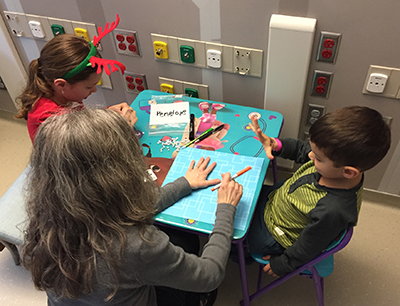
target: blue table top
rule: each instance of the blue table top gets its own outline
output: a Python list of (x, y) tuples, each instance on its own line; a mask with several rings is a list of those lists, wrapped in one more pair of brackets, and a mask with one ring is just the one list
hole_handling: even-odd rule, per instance
[[(261, 170), (259, 180), (256, 182), (255, 195), (246, 224), (245, 229), (234, 229), (233, 239), (240, 239), (244, 237), (246, 233), (262, 186), (269, 162), (262, 145), (258, 140), (254, 133), (249, 126), (250, 120), (249, 115), (256, 114), (259, 118), (260, 129), (267, 135), (271, 137), (278, 137), (283, 123), (283, 116), (277, 112), (220, 102), (189, 97), (184, 97), (183, 100), (189, 102), (189, 107), (190, 113), (195, 115), (196, 119), (196, 131), (199, 127), (201, 130), (210, 127), (215, 127), (221, 124), (225, 124), (224, 131), (219, 138), (201, 142), (200, 148), (213, 151), (229, 153), (241, 155), (264, 158), (264, 162)], [(151, 90), (147, 90), (140, 93), (130, 106), (136, 111), (138, 121), (135, 128), (143, 133), (140, 139), (142, 146), (147, 147), (151, 152), (152, 157), (158, 157), (171, 158), (173, 153), (176, 149), (175, 145), (189, 136), (181, 132), (175, 133), (148, 135), (149, 130), (148, 126), (150, 115), (150, 105), (156, 101), (158, 96), (167, 96), (171, 103), (183, 99), (179, 97), (175, 98), (170, 94)], [(157, 221), (179, 227), (204, 233), (210, 233), (213, 227), (212, 220), (209, 222), (200, 222), (199, 221), (173, 217), (161, 213), (155, 217)], [(208, 102), (210, 112), (213, 105), (222, 104), (226, 106), (216, 111), (215, 121), (212, 126), (207, 126), (207, 124), (201, 123), (203, 112), (199, 107), (200, 102)]]

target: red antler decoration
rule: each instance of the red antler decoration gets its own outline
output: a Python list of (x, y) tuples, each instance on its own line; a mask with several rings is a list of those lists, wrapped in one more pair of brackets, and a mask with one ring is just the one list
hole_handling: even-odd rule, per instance
[[(114, 60), (109, 60), (96, 57), (92, 56), (89, 61), (92, 65), (93, 68), (97, 63), (97, 74), (101, 74), (101, 68), (102, 66), (104, 70), (107, 75), (110, 75), (111, 73), (108, 67), (109, 64), (111, 67), (112, 72), (118, 71), (118, 67), (123, 75), (126, 68), (121, 62)], [(116, 65), (119, 67), (114, 66)]]
[(104, 29), (104, 33), (102, 30), (101, 26), (98, 27), (99, 37), (95, 36), (94, 35), (93, 41), (93, 45), (96, 46), (103, 37), (115, 29), (119, 23), (119, 19), (120, 20), (118, 13), (116, 21), (112, 22), (110, 27), (108, 30), (109, 23), (108, 21)]

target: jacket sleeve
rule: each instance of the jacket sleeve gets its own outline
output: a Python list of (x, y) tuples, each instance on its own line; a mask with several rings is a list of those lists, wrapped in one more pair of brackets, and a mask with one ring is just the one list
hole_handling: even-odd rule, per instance
[(290, 247), (286, 249), (282, 255), (275, 256), (271, 256), (270, 262), (271, 268), (275, 274), (282, 276), (293, 271), (302, 265), (312, 260), (318, 255), (329, 245), (331, 241), (337, 237), (342, 230), (355, 225), (357, 218), (357, 209), (354, 201), (343, 199), (343, 202), (336, 205), (325, 198), (322, 198), (313, 210), (308, 213), (312, 221), (304, 228), (299, 237)]
[(311, 151), (311, 147), (308, 141), (304, 141), (299, 139), (286, 138), (284, 139), (279, 139), (282, 143), (282, 149), (277, 152), (272, 150), (272, 154), (277, 157), (281, 157), (285, 159), (289, 159), (295, 161), (296, 163), (303, 164), (309, 161), (308, 153)]
[(142, 244), (140, 252), (140, 258), (141, 264), (137, 274), (142, 283), (153, 285), (166, 286), (173, 288), (189, 291), (198, 292), (206, 292), (211, 291), (218, 287), (224, 277), (227, 260), (230, 249), (233, 230), (233, 222), (236, 209), (233, 205), (227, 204), (218, 204), (216, 214), (215, 225), (208, 242), (204, 247), (201, 257), (193, 254), (185, 253), (183, 249), (174, 245), (169, 242), (168, 236), (161, 231), (156, 232), (154, 239), (150, 244)]
[(159, 189), (161, 194), (159, 200), (156, 204), (156, 213), (160, 212), (172, 205), (182, 198), (188, 195), (192, 192), (192, 188), (188, 182), (183, 176), (173, 182), (169, 183)]

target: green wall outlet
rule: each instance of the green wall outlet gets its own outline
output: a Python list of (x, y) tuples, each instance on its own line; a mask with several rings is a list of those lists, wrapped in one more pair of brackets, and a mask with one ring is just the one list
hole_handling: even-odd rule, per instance
[(198, 90), (190, 88), (185, 88), (185, 94), (186, 94), (190, 97), (198, 98), (199, 97), (198, 94)]
[(194, 63), (195, 61), (195, 54), (194, 49), (192, 46), (182, 45), (181, 44), (180, 49), (181, 61), (187, 63)]
[(62, 34), (65, 34), (65, 31), (63, 26), (58, 24), (52, 24), (51, 27), (54, 37), (55, 36)]

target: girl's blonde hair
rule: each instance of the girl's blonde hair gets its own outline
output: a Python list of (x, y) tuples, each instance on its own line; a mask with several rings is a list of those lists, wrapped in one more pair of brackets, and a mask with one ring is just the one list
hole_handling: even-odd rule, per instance
[[(53, 90), (51, 84), (53, 80), (59, 78), (74, 68), (83, 61), (90, 51), (90, 44), (82, 38), (72, 34), (63, 34), (55, 37), (47, 43), (40, 52), (40, 57), (32, 61), (29, 66), (28, 82), (22, 94), (17, 97), (17, 102), (20, 106), (19, 113), (14, 117), (27, 119), (27, 115), (32, 108), (36, 101), (43, 97), (51, 99), (53, 95)], [(80, 81), (85, 80), (93, 73), (96, 73), (96, 67), (88, 67), (83, 71), (77, 75), (66, 80), (69, 84), (74, 84)], [(96, 57), (101, 57), (97, 53)]]
[(86, 109), (48, 118), (40, 127), (35, 138), (31, 161), (31, 169), (28, 179), (28, 187), (27, 208), (29, 221), (25, 234), (22, 256), (22, 263), (32, 273), (34, 285), (39, 289), (50, 292), (58, 297), (73, 298), (92, 293), (97, 282), (96, 265), (100, 258), (105, 262), (114, 278), (112, 285), (114, 289), (109, 298), (118, 290), (118, 278), (117, 267), (121, 262), (126, 241), (126, 227), (134, 226), (138, 228), (144, 240), (149, 240), (146, 234), (147, 225), (152, 224), (155, 211), (155, 204), (159, 197), (159, 189), (148, 174), (139, 142), (133, 130), (123, 118), (113, 111), (102, 109)]

